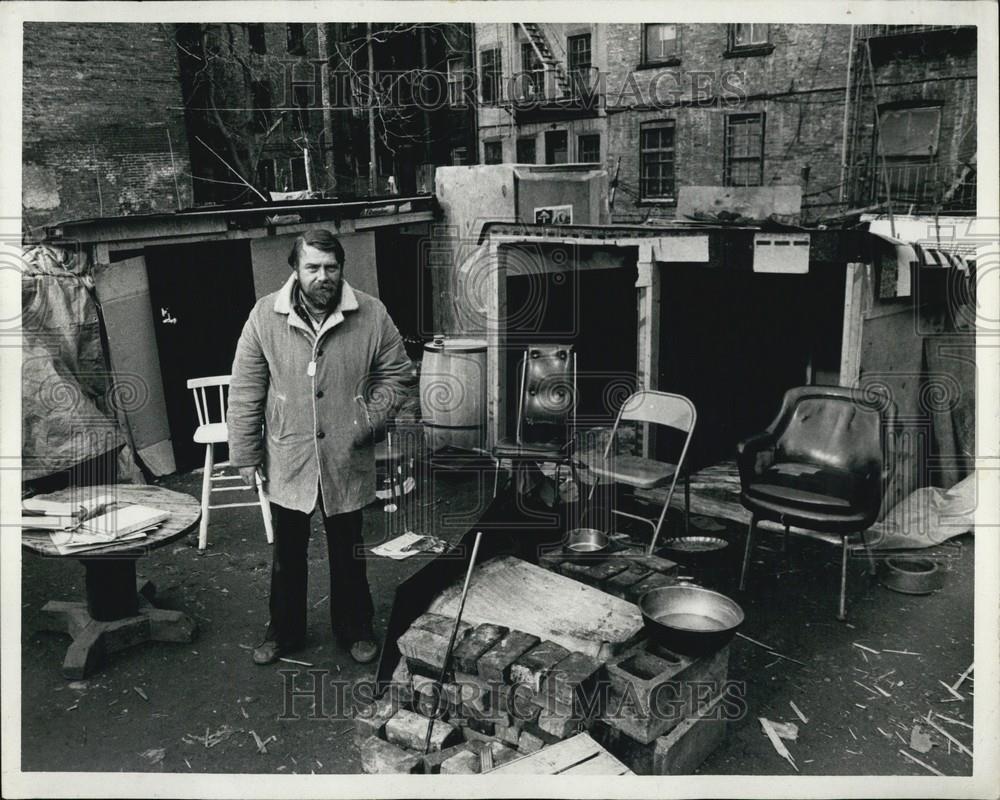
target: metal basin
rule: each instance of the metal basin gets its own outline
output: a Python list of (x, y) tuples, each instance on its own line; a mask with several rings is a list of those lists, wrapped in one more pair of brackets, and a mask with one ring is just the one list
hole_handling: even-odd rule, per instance
[(642, 595), (638, 604), (644, 620), (646, 633), (651, 641), (676, 652), (688, 655), (700, 655), (717, 650), (729, 642), (744, 620), (744, 612), (736, 602), (721, 593), (692, 584), (680, 584), (652, 590)]
[(565, 542), (565, 549), (573, 554), (584, 555), (601, 553), (607, 549), (609, 542), (609, 536), (601, 530), (589, 528), (578, 528), (568, 532)]
[(936, 562), (928, 559), (918, 558), (886, 558), (880, 579), (883, 585), (897, 592), (916, 595), (929, 594), (943, 587), (943, 576)]

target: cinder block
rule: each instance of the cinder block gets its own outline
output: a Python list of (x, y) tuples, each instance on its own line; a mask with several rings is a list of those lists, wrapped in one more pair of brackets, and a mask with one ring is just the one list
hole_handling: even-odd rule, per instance
[(413, 703), (414, 710), (423, 715), (429, 717), (436, 714), (443, 715), (449, 710), (445, 696), (445, 686), (439, 685), (435, 679), (419, 674), (412, 675)]
[(520, 631), (510, 631), (496, 645), (478, 659), (478, 674), (483, 680), (494, 683), (508, 683), (510, 676), (510, 669), (513, 663), (523, 654), (540, 642), (539, 637)]
[(590, 732), (596, 740), (639, 775), (669, 775), (690, 774), (725, 740), (727, 720), (723, 711), (724, 692), (717, 697), (697, 714), (683, 721), (667, 734), (647, 743), (641, 742), (602, 721), (595, 723)]
[(608, 661), (605, 665), (608, 677), (608, 701), (603, 717), (607, 723), (643, 743), (648, 743), (669, 731), (722, 692), (728, 675), (729, 645), (709, 655), (697, 658), (661, 651), (650, 653), (644, 644)]
[(616, 596), (623, 597), (626, 590), (651, 574), (651, 570), (639, 564), (633, 563), (629, 563), (626, 569), (616, 575), (612, 576), (603, 582), (602, 588)]
[(456, 672), (463, 672), (478, 676), (478, 660), (482, 656), (501, 640), (508, 632), (507, 627), (491, 624), (480, 624), (453, 650), (453, 662)]
[[(406, 657), (410, 673), (426, 675), (430, 677), (438, 677), (442, 669), (450, 637), (450, 630), (446, 633), (440, 633), (422, 628), (411, 627), (396, 641), (401, 653)], [(456, 639), (456, 644), (460, 643), (464, 635), (461, 629)], [(472, 628), (465, 628), (466, 633)]]
[[(424, 743), (430, 719), (404, 709), (397, 712), (395, 716), (385, 724), (385, 735), (387, 740), (402, 747), (408, 748), (422, 753), (424, 749)], [(461, 738), (457, 729), (449, 723), (439, 719), (434, 722), (429, 750), (440, 750), (455, 743)]]
[(495, 736), (499, 739), (515, 747), (517, 746), (521, 733), (520, 729), (513, 726), (505, 725), (497, 725), (495, 728)]
[(391, 743), (373, 736), (365, 740), (359, 748), (361, 757), (363, 771), (368, 774), (406, 774), (420, 771), (422, 763), (420, 756), (409, 752)]
[(581, 722), (579, 718), (571, 712), (546, 709), (541, 709), (538, 719), (538, 725), (541, 730), (560, 740), (565, 738), (574, 733), (579, 729)]
[(443, 763), (449, 759), (463, 752), (471, 752), (474, 746), (465, 740), (458, 743), (440, 751), (432, 751), (422, 756), (423, 770), (425, 774), (437, 774), (440, 770)]

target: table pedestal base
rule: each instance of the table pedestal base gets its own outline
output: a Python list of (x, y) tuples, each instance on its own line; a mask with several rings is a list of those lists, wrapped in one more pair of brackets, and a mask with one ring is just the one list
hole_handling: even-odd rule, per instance
[(41, 609), (46, 613), (49, 623), (46, 629), (69, 634), (73, 640), (68, 649), (63, 664), (63, 674), (68, 679), (83, 679), (101, 667), (110, 654), (147, 641), (192, 642), (196, 631), (196, 623), (184, 613), (153, 607), (148, 600), (153, 594), (152, 585), (142, 581), (137, 592), (138, 614), (111, 621), (95, 620), (91, 615), (86, 602), (50, 601)]

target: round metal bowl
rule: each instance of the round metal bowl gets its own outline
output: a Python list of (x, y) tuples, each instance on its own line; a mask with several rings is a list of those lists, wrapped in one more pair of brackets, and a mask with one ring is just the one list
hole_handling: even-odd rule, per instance
[(686, 553), (713, 553), (728, 547), (728, 541), (720, 537), (706, 536), (685, 536), (665, 540), (664, 548), (671, 551)]
[(928, 559), (916, 558), (887, 558), (884, 562), (880, 580), (885, 587), (897, 592), (916, 595), (929, 594), (943, 586), (943, 577), (937, 563)]
[(675, 652), (688, 655), (700, 655), (717, 650), (729, 642), (744, 620), (744, 612), (736, 602), (721, 593), (692, 584), (678, 584), (652, 590), (642, 595), (639, 604), (648, 637), (653, 642)]
[(609, 537), (604, 531), (590, 528), (578, 528), (568, 532), (565, 542), (565, 549), (573, 554), (582, 555), (587, 555), (601, 553), (607, 549), (609, 542)]

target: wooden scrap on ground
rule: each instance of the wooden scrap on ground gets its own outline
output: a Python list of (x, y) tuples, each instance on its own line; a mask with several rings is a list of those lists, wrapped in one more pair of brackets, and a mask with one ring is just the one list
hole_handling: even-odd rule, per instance
[(956, 691), (962, 685), (972, 672), (974, 668), (974, 662), (966, 669), (955, 683), (951, 685), (951, 689)]
[(267, 754), (268, 752), (264, 743), (256, 732), (255, 730), (251, 730), (250, 733), (254, 740), (258, 750), (258, 754)]
[(955, 745), (959, 750), (970, 757), (973, 757), (973, 752), (954, 737), (930, 719), (927, 719), (928, 724), (945, 737), (950, 743)]
[(149, 702), (149, 698), (146, 694), (140, 687), (134, 686), (133, 689), (144, 701)]
[(796, 705), (793, 701), (789, 701), (789, 704), (793, 711), (799, 718), (803, 724), (808, 724), (808, 719), (803, 713)]
[(304, 666), (309, 667), (315, 666), (309, 662), (293, 659), (285, 657), (280, 657), (279, 660), (283, 662)]
[(965, 698), (949, 685), (943, 681), (939, 680), (938, 682), (950, 693), (954, 696), (955, 700), (964, 701)]
[(800, 772), (791, 754), (785, 746), (770, 720), (760, 717), (758, 719), (764, 732), (770, 741), (776, 752), (790, 764), (796, 772)]
[(945, 777), (943, 773), (912, 755), (903, 749), (899, 749), (899, 753), (913, 762), (921, 766), (936, 775), (943, 777)]
[(889, 653), (905, 655), (920, 656), (922, 654), (905, 650), (883, 649), (882, 653)]
[(859, 649), (876, 655), (880, 654), (880, 651), (874, 649), (857, 643), (852, 641), (852, 645)]
[(955, 719), (941, 714), (937, 712), (932, 711), (932, 715), (947, 722), (965, 727), (969, 729), (973, 729), (973, 725), (960, 720)]

